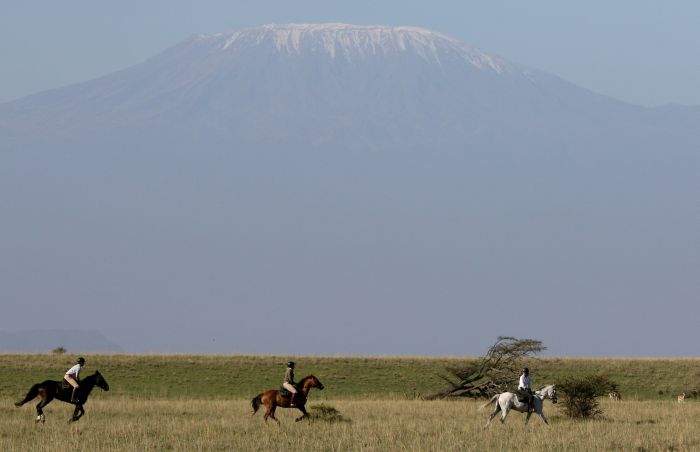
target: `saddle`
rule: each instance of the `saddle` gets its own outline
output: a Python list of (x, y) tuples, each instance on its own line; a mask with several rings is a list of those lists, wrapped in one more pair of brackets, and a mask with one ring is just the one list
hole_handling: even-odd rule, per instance
[(521, 389), (516, 390), (516, 395), (519, 402), (524, 404), (529, 403), (530, 397), (531, 399), (531, 395), (527, 390)]
[[(280, 386), (279, 390), (278, 390), (280, 395), (283, 397), (291, 397), (292, 393), (283, 386)], [(297, 392), (299, 393), (300, 392), (298, 387), (296, 385), (295, 388), (297, 388)]]

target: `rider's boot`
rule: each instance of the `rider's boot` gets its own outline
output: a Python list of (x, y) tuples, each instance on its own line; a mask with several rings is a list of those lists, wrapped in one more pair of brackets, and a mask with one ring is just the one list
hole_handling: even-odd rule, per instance
[(291, 407), (295, 407), (295, 399), (296, 393), (292, 393), (291, 397), (290, 406)]

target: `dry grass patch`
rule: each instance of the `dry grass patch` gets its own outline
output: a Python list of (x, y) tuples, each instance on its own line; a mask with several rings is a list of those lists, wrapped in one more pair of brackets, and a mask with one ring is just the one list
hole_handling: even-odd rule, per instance
[(380, 451), (393, 450), (421, 451), (516, 450), (556, 451), (625, 450), (670, 450), (685, 451), (700, 450), (698, 423), (700, 419), (700, 403), (652, 402), (603, 402), (604, 417), (589, 421), (569, 420), (550, 403), (545, 404), (545, 412), (553, 426), (547, 427), (537, 418), (532, 418), (529, 426), (524, 426), (524, 415), (511, 412), (504, 426), (497, 422), (484, 431), (488, 410), (478, 411), (480, 403), (471, 401), (337, 401), (310, 404), (311, 411), (332, 417), (339, 416), (352, 422), (293, 422), (300, 412), (293, 410), (277, 410), (281, 425), (265, 425), (261, 415), (252, 416), (248, 401), (169, 400), (155, 401), (123, 399), (90, 400), (85, 418), (76, 424), (66, 425), (72, 408), (65, 404), (51, 404), (47, 409), (47, 424), (33, 425), (33, 407), (14, 408), (9, 398), (0, 402), (0, 451), (26, 450), (41, 451), (72, 450), (198, 450)]

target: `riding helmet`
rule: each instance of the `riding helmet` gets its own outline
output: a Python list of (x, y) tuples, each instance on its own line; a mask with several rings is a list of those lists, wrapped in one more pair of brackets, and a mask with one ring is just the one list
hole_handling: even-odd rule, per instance
[(79, 357), (76, 362), (77, 364), (84, 365), (85, 363), (85, 359), (83, 357)]
[(287, 367), (292, 368), (296, 367), (295, 366), (295, 362), (291, 361), (290, 360), (287, 364)]
[(525, 373), (529, 373), (529, 368), (525, 367), (526, 368), (523, 368), (522, 372)]

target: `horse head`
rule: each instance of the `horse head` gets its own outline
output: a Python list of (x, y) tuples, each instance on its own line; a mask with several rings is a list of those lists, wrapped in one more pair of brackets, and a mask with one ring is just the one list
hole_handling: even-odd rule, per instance
[(308, 389), (312, 388), (316, 388), (320, 390), (324, 390), (324, 385), (318, 380), (316, 376), (312, 375), (309, 375), (302, 380), (303, 384), (303, 388), (304, 387)]
[(109, 391), (109, 385), (102, 375), (99, 371), (95, 371), (95, 385), (101, 388), (101, 389), (105, 391)]
[(555, 385), (548, 385), (535, 392), (542, 400), (549, 398), (555, 405), (557, 402), (557, 398), (556, 389)]

